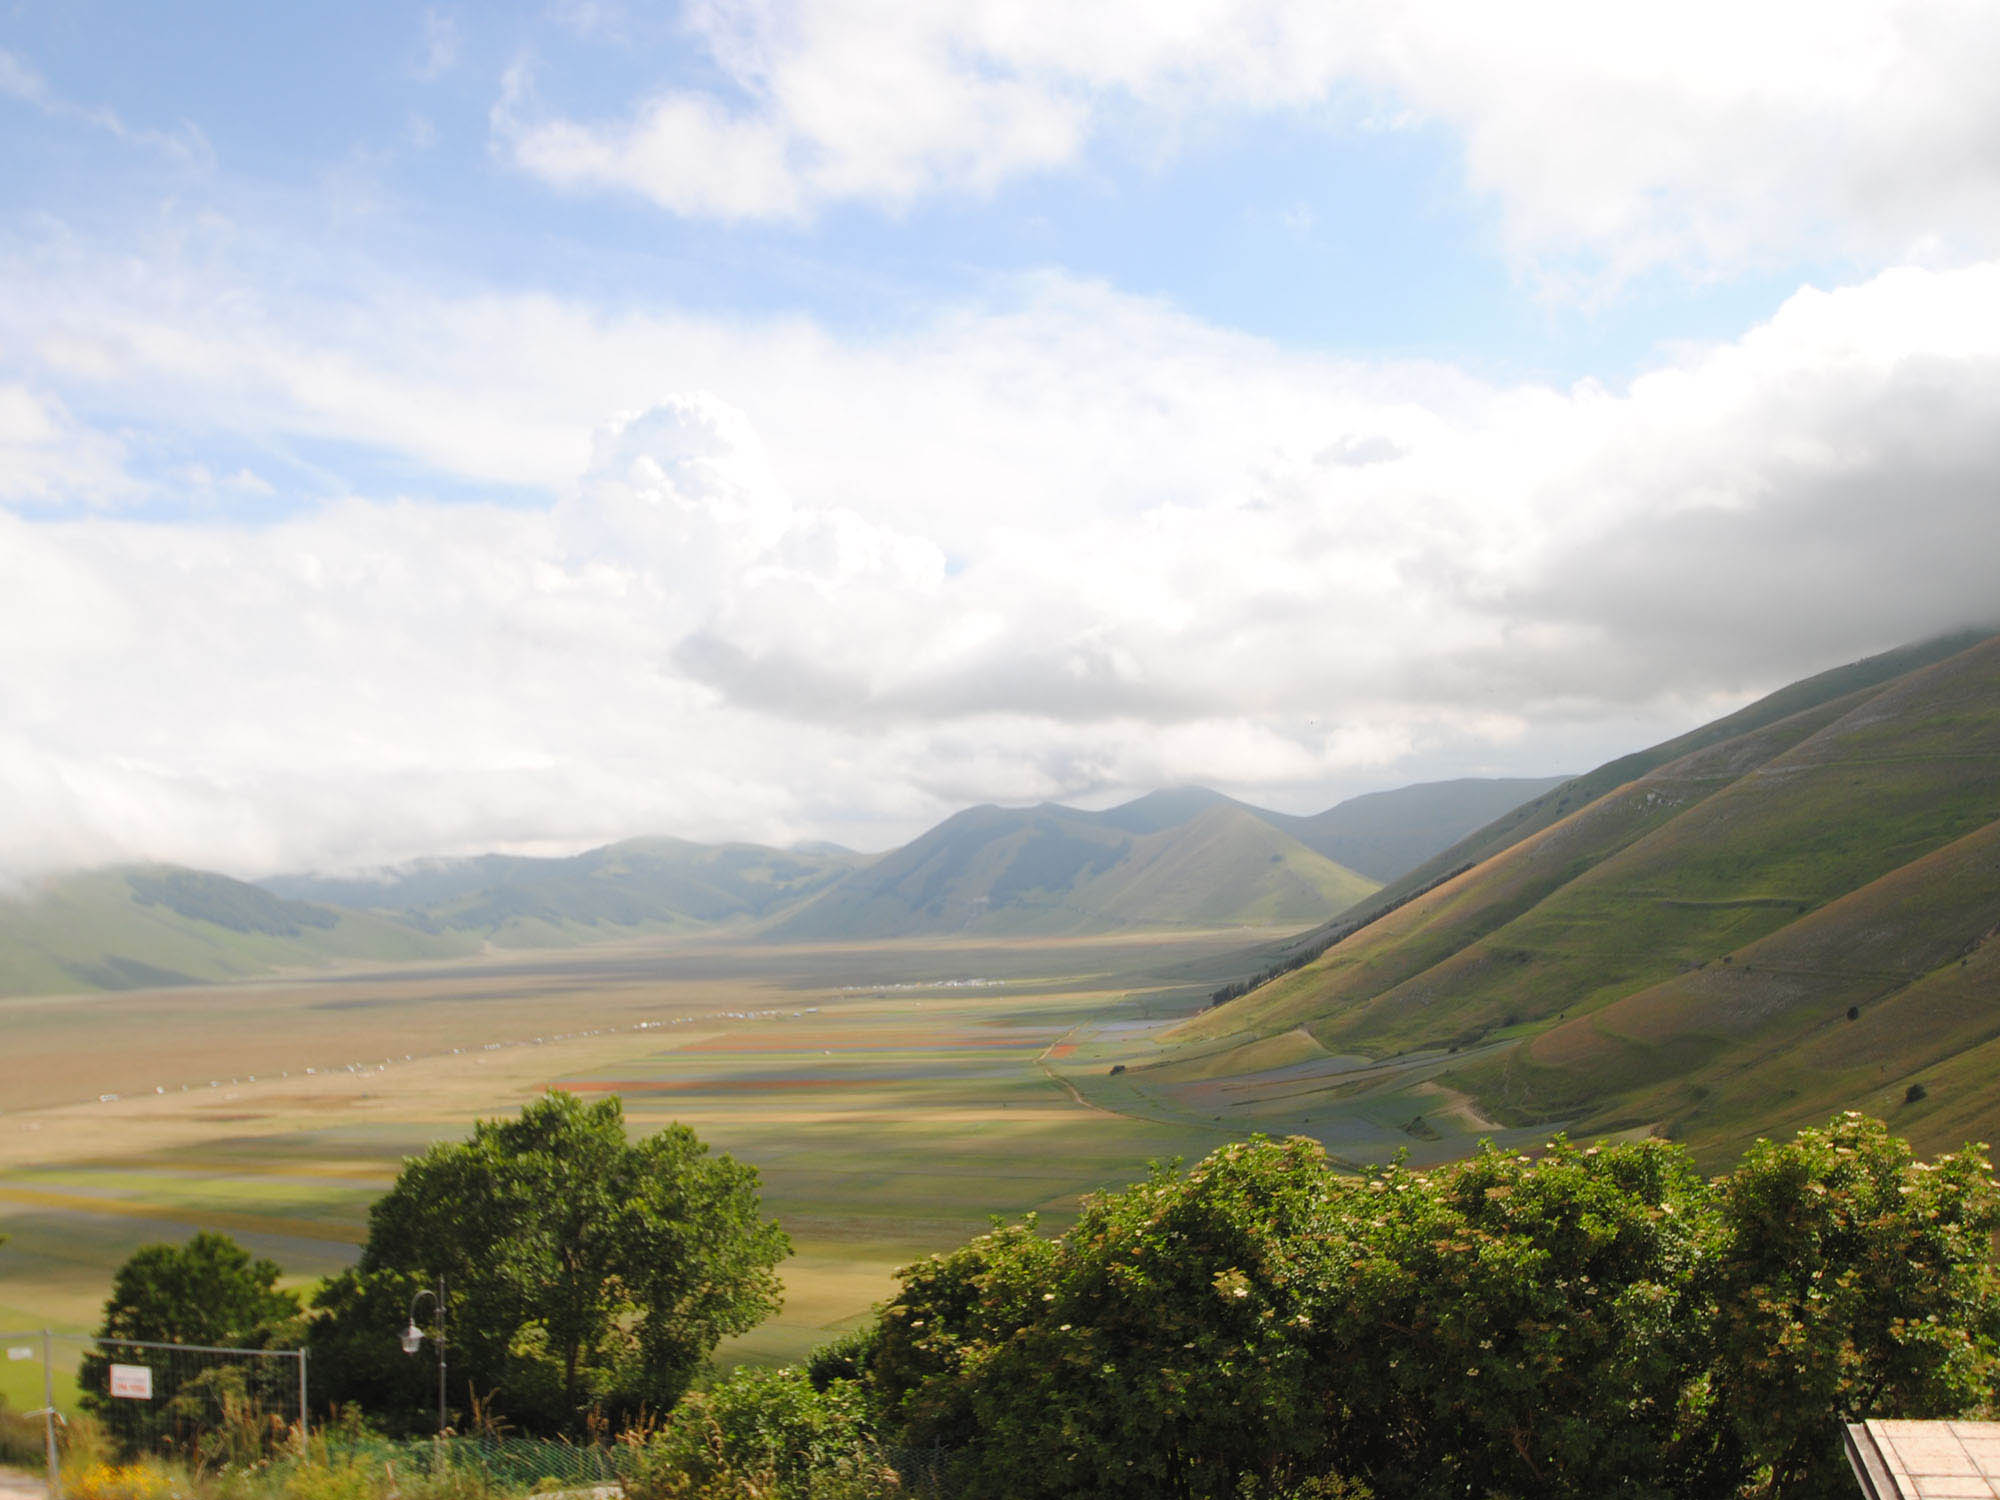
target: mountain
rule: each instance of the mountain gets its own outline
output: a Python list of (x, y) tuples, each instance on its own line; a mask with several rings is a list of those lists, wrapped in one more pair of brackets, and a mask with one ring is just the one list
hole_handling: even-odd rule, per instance
[(1048, 804), (1022, 810), (985, 806), (968, 809), (840, 882), (768, 931), (779, 939), (881, 938), (964, 931), (1053, 934), (1123, 927), (1309, 923), (1372, 892), (1376, 883), (1327, 859), (1272, 826), (1258, 813), (1211, 792), (1186, 791), (1156, 795), (1100, 814)]
[(1464, 779), (1416, 785), (1354, 797), (1316, 815), (1300, 817), (1266, 812), (1259, 815), (1321, 855), (1380, 882), (1396, 880), (1420, 864), (1516, 808), (1564, 784), (1569, 778), (1568, 777)]
[[(13, 900), (0, 899), (0, 993), (59, 992), (227, 979), (355, 960), (445, 958), (491, 943), (512, 946), (568, 945), (633, 934), (717, 930), (836, 940), (963, 931), (1066, 933), (1127, 928), (1234, 925), (1306, 926), (1373, 893), (1378, 880), (1345, 867), (1324, 852), (1394, 836), (1379, 808), (1403, 807), (1411, 824), (1402, 859), (1438, 843), (1476, 808), (1529, 794), (1536, 783), (1446, 783), (1361, 799), (1309, 818), (1273, 813), (1197, 788), (1160, 791), (1107, 811), (977, 808), (955, 816), (902, 849), (874, 858), (826, 844), (779, 850), (744, 844), (704, 845), (668, 838), (632, 839), (561, 859), (495, 855), (424, 861), (373, 876), (290, 875), (253, 883), (171, 866), (125, 867), (54, 879)], [(1376, 870), (1394, 863), (1371, 845), (1363, 853)]]
[(2000, 986), (2000, 808), (2000, 637), (1968, 635), (1892, 653), (1799, 683), (1703, 729), (1611, 764), (1528, 803), (1352, 910), (1319, 937), (1335, 939), (1310, 961), (1183, 1026), (1178, 1042), (1240, 1055), (1283, 1034), (1342, 1057), (1468, 1056), (1437, 1077), (1498, 1123), (1563, 1125), (1578, 1133), (1657, 1128), (1715, 1153), (1862, 1105), (1891, 1117), (1899, 1130), (1936, 1145), (2000, 1126)]
[(104, 869), (49, 879), (18, 895), (0, 899), (0, 994), (56, 993), (133, 988), (242, 978), (282, 968), (320, 966), (336, 962), (450, 957), (476, 946), (466, 938), (421, 932), (380, 917), (285, 898), (225, 876), (171, 865)]
[(1467, 779), (1413, 785), (1354, 797), (1315, 815), (1291, 815), (1252, 806), (1203, 788), (1189, 787), (1157, 791), (1096, 815), (1103, 824), (1134, 833), (1152, 833), (1183, 825), (1210, 808), (1224, 805), (1240, 808), (1326, 858), (1379, 883), (1398, 879), (1411, 869), (1517, 807), (1567, 782), (1567, 777)]
[[(750, 845), (705, 846), (672, 839), (630, 840), (561, 860), (503, 856), (425, 861), (374, 877), (289, 876), (262, 882), (275, 895), (383, 913), (432, 931), (473, 933), (509, 945), (583, 942), (620, 930), (674, 931), (729, 924), (786, 939), (876, 938), (967, 930), (1050, 933), (1150, 926), (1309, 924), (1344, 909), (1407, 861), (1432, 853), (1482, 819), (1541, 790), (1542, 781), (1442, 783), (1360, 798), (1310, 818), (1274, 813), (1201, 788), (1169, 788), (1099, 813), (1048, 805), (1028, 809), (976, 808), (956, 815), (902, 848), (872, 859), (832, 845), (798, 845), (784, 852)], [(1360, 874), (1326, 851), (1353, 846), (1372, 868)]]
[(665, 837), (623, 841), (562, 859), (493, 855), (421, 862), (374, 878), (280, 877), (262, 883), (277, 895), (387, 913), (432, 931), (473, 933), (512, 946), (574, 942), (608, 935), (608, 929), (670, 931), (755, 922), (803, 901), (849, 873), (863, 858), (839, 849), (782, 851), (748, 844), (705, 845)]

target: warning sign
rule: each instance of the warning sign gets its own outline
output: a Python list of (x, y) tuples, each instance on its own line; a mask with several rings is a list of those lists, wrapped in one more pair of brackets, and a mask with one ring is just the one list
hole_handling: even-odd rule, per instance
[(30, 1346), (10, 1346), (7, 1350), (7, 1358), (11, 1361), (24, 1361), (34, 1358), (35, 1350)]
[(151, 1400), (153, 1395), (152, 1372), (149, 1366), (112, 1363), (109, 1368), (109, 1392), (112, 1397), (141, 1400)]

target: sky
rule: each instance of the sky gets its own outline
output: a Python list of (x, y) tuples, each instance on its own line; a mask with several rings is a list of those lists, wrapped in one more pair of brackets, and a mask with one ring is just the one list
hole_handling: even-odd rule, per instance
[(0, 0), (0, 876), (152, 858), (252, 875), (483, 851), (562, 852), (637, 834), (886, 848), (974, 802), (1103, 804), (1194, 783), (1293, 812), (1417, 780), (1574, 772), (1691, 727), (1800, 676), (2000, 613), (2000, 8), (1980, 0), (1655, 5), (1419, 0), (746, 0), (174, 5)]

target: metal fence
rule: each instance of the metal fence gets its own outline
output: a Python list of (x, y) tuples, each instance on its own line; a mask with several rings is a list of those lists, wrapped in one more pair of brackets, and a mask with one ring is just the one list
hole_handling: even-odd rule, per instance
[(50, 1500), (60, 1500), (59, 1459), (57, 1429), (61, 1419), (54, 1402), (53, 1334), (46, 1330), (39, 1330), (32, 1333), (0, 1334), (0, 1346), (4, 1346), (6, 1359), (12, 1362), (25, 1362), (40, 1358), (42, 1407), (24, 1414), (31, 1419), (39, 1419), (43, 1436), (45, 1461)]
[[(41, 1408), (10, 1414), (10, 1436), (30, 1418), (37, 1426), (47, 1468), (50, 1500), (60, 1500), (61, 1415), (54, 1400), (58, 1372), (74, 1370), (82, 1402), (127, 1452), (165, 1453), (204, 1466), (259, 1463), (287, 1449), (305, 1459), (309, 1400), (307, 1351), (246, 1349), (107, 1339), (39, 1331), (0, 1335), (6, 1359), (40, 1362)], [(312, 1447), (336, 1463), (355, 1463), (393, 1475), (448, 1470), (482, 1476), (494, 1490), (518, 1493), (614, 1486), (632, 1475), (638, 1457), (631, 1441), (589, 1442), (472, 1434), (392, 1439), (325, 1432)], [(883, 1448), (879, 1455), (901, 1474), (905, 1491), (917, 1500), (947, 1495), (951, 1453), (940, 1448)]]
[(252, 1462), (304, 1437), (308, 1408), (306, 1351), (238, 1348), (99, 1338), (40, 1331), (0, 1335), (9, 1361), (40, 1360), (43, 1407), (30, 1414), (42, 1421), (50, 1497), (60, 1500), (59, 1441), (63, 1419), (54, 1402), (57, 1369), (74, 1370), (81, 1403), (96, 1414), (109, 1435), (128, 1452), (172, 1453), (198, 1463)]

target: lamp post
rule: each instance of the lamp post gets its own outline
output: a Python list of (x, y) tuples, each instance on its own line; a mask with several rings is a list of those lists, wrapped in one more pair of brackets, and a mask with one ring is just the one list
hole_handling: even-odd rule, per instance
[(407, 1325), (400, 1335), (401, 1347), (406, 1354), (414, 1355), (418, 1352), (425, 1335), (415, 1322), (415, 1312), (420, 1299), (430, 1295), (434, 1300), (436, 1315), (436, 1331), (434, 1339), (437, 1361), (437, 1418), (436, 1453), (441, 1465), (446, 1424), (446, 1392), (447, 1370), (446, 1347), (446, 1307), (444, 1297), (444, 1279), (440, 1273), (435, 1288), (420, 1288), (411, 1298)]

